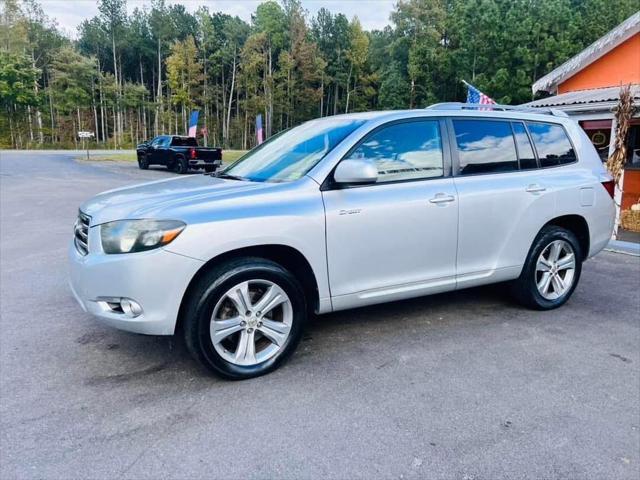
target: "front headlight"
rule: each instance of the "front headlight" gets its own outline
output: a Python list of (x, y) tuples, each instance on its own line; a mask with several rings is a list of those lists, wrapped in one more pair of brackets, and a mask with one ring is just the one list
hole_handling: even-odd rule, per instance
[(160, 247), (168, 244), (176, 238), (186, 226), (184, 222), (173, 220), (119, 220), (106, 223), (100, 226), (100, 232), (103, 251), (108, 254), (115, 254), (139, 252)]

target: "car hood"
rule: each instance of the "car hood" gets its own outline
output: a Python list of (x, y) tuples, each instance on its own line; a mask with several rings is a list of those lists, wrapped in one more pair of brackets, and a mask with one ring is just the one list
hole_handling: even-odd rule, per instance
[(211, 205), (212, 201), (218, 204), (253, 197), (260, 192), (266, 192), (281, 188), (283, 184), (275, 183), (241, 181), (218, 178), (207, 175), (198, 174), (151, 182), (107, 191), (99, 194), (81, 205), (80, 210), (93, 218), (91, 224), (96, 225), (110, 221), (124, 219), (159, 218), (182, 220), (189, 210), (205, 203)]

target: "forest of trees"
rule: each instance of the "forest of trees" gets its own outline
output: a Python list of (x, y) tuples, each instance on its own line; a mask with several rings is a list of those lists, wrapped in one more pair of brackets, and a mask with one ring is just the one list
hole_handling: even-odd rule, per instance
[[(350, 19), (322, 8), (311, 18), (298, 0), (264, 1), (252, 14), (250, 22), (202, 7), (191, 14), (183, 5), (155, 0), (128, 13), (125, 0), (98, 0), (99, 14), (81, 24), (74, 39), (68, 38), (36, 0), (2, 0), (0, 30), (0, 148), (78, 147), (78, 130), (95, 131), (94, 147), (126, 148), (160, 133), (186, 133), (190, 109), (200, 109), (199, 135), (205, 144), (245, 149), (255, 145), (255, 115), (263, 114), (266, 137), (308, 119), (347, 112), (380, 109), (419, 108), (438, 101), (464, 101), (466, 91), (461, 79), (469, 81), (500, 103), (518, 104), (531, 100), (531, 84), (638, 10), (637, 0), (417, 0), (399, 0), (384, 31), (365, 31), (356, 17)], [(374, 8), (363, 0), (361, 8)]]

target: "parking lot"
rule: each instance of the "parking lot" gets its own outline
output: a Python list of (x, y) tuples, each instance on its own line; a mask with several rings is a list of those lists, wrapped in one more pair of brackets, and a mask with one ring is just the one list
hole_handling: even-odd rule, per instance
[(566, 307), (550, 312), (533, 312), (514, 304), (499, 285), (332, 314), (314, 319), (297, 352), (284, 367), (267, 376), (244, 382), (227, 382), (211, 376), (190, 359), (180, 339), (134, 335), (102, 326), (80, 310), (67, 287), (66, 251), (79, 203), (102, 190), (172, 175), (162, 168), (140, 171), (134, 163), (76, 161), (74, 153), (0, 153), (0, 439), (0, 478), (436, 478), (470, 480), (512, 478), (638, 479), (640, 467), (640, 258), (605, 251), (585, 264), (580, 285)]

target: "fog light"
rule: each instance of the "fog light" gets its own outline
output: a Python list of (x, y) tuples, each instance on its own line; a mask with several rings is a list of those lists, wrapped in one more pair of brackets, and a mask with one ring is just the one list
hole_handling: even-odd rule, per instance
[(130, 299), (124, 298), (120, 302), (123, 313), (127, 316), (131, 317), (135, 317), (139, 316), (142, 312), (142, 307), (136, 302)]
[(112, 313), (118, 314), (130, 318), (135, 318), (143, 313), (143, 309), (138, 303), (133, 300), (128, 298), (108, 297), (101, 297), (96, 300), (103, 310)]

